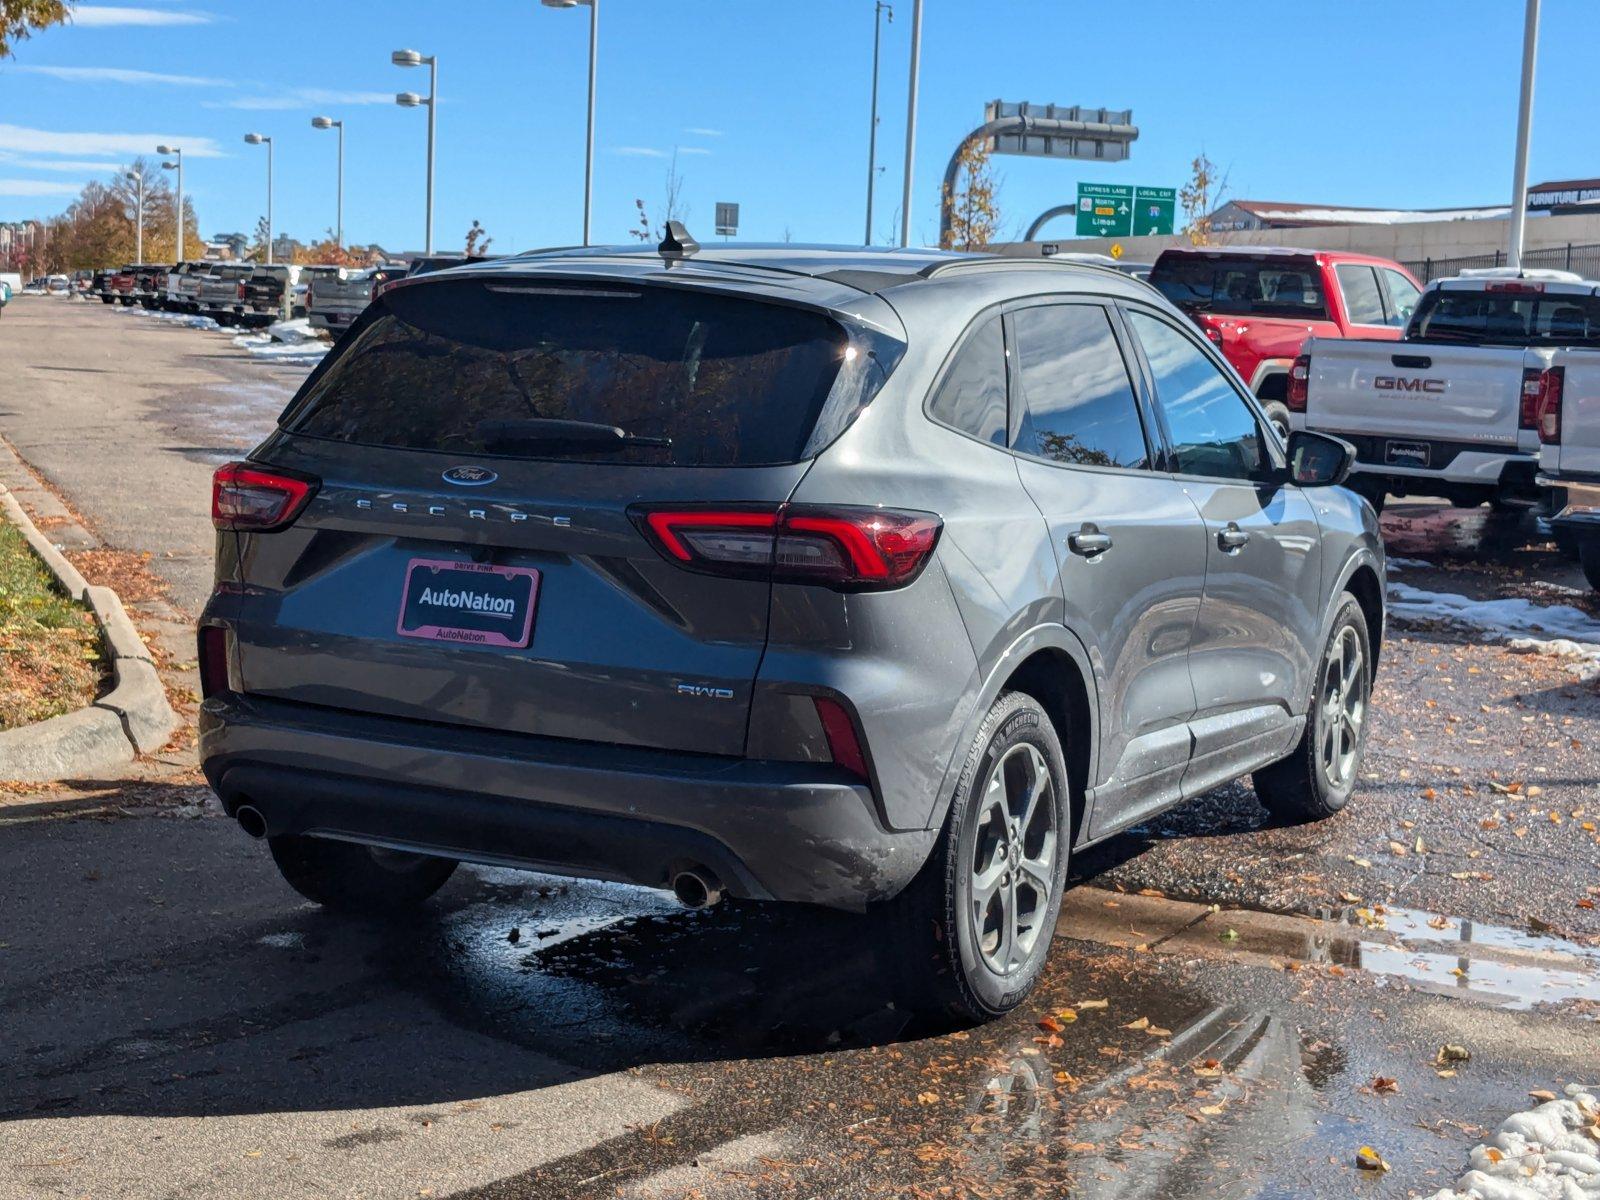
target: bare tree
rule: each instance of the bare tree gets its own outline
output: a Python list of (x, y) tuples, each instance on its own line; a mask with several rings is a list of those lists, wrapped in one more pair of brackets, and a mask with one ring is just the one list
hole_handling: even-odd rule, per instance
[(474, 218), (466, 236), (464, 253), (469, 257), (487, 254), (493, 238), (487, 235), (486, 231), (478, 220)]
[(1191, 177), (1178, 192), (1178, 200), (1184, 214), (1184, 223), (1180, 233), (1193, 245), (1205, 245), (1211, 243), (1213, 214), (1224, 203), (1227, 192), (1227, 175), (1218, 176), (1216, 166), (1203, 151), (1191, 162)]
[(635, 199), (638, 227), (629, 230), (630, 236), (642, 242), (660, 241), (664, 236), (666, 222), (674, 220), (685, 221), (690, 210), (680, 199), (685, 178), (678, 173), (678, 154), (675, 148), (666, 176), (661, 219), (653, 223), (644, 200)]
[(998, 232), (1000, 217), (997, 197), (999, 182), (993, 174), (991, 161), (992, 151), (987, 139), (973, 139), (963, 145), (958, 157), (957, 187), (942, 198), (950, 212), (949, 232), (942, 243), (944, 249), (976, 250), (988, 246)]

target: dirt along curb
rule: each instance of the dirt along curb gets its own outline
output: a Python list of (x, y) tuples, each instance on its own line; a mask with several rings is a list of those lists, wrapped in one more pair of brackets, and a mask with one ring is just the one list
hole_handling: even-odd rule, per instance
[(45, 782), (87, 775), (131, 762), (138, 755), (160, 750), (180, 722), (170, 706), (158, 672), (148, 650), (113, 589), (92, 586), (35, 525), (9, 489), (0, 484), (0, 513), (19, 528), (26, 541), (72, 599), (87, 606), (99, 627), (114, 676), (111, 690), (84, 708), (23, 727), (0, 732), (0, 782)]

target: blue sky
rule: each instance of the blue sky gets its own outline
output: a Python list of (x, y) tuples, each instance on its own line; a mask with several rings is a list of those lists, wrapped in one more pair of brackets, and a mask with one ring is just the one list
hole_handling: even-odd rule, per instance
[[(408, 46), (440, 57), (436, 247), (457, 250), (472, 219), (482, 220), (501, 251), (577, 241), (580, 229), (588, 11), (546, 9), (533, 0), (272, 0), (112, 0), (80, 7), (80, 21), (21, 43), (15, 60), (0, 65), (0, 220), (58, 212), (82, 183), (166, 139), (187, 147), (186, 182), (205, 233), (249, 229), (264, 210), (265, 153), (241, 141), (251, 129), (276, 137), (278, 229), (310, 241), (334, 223), (334, 136), (309, 127), (318, 112), (347, 120), (346, 239), (404, 249), (422, 245), (425, 113), (394, 106), (393, 92), (426, 89), (426, 72), (391, 66), (389, 51)], [(1201, 149), (1227, 172), (1229, 194), (1241, 198), (1404, 207), (1506, 202), (1509, 197), (1522, 16), (1520, 0), (1331, 0), (1223, 5), (1153, 0), (1138, 5), (1070, 0), (926, 0), (913, 240), (934, 240), (939, 179), (950, 152), (992, 98), (1131, 108), (1142, 132), (1129, 162), (1109, 165), (999, 157), (1004, 235), (1016, 236), (1039, 211), (1072, 198), (1077, 180), (1178, 186)], [(657, 209), (674, 147), (691, 229), (708, 241), (717, 200), (741, 203), (743, 239), (860, 242), (863, 228), (873, 0), (602, 0), (594, 240), (625, 240), (638, 196)], [(1533, 179), (1600, 175), (1600, 76), (1591, 63), (1600, 38), (1600, 5), (1591, 0), (1545, 0), (1531, 164)], [(882, 237), (897, 227), (912, 0), (898, 0), (884, 39), (877, 222)]]

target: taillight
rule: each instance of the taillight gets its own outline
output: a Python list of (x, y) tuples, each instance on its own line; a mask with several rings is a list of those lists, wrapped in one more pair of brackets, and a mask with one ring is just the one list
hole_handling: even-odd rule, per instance
[(1288, 409), (1295, 412), (1305, 412), (1307, 408), (1310, 364), (1310, 354), (1300, 354), (1292, 363), (1287, 382), (1285, 402)]
[(213, 476), (212, 519), (217, 529), (260, 531), (278, 529), (292, 522), (317, 488), (317, 482), (235, 462), (220, 467)]
[(206, 625), (198, 630), (198, 665), (203, 699), (229, 690), (227, 653), (227, 632), (224, 626)]
[[(1541, 441), (1559, 441), (1559, 413), (1564, 386), (1564, 367), (1553, 367), (1545, 369), (1528, 368), (1523, 371), (1519, 411), (1519, 430), (1539, 430)], [(1543, 414), (1554, 409), (1554, 437), (1545, 437)]]
[[(1534, 426), (1537, 430), (1541, 444), (1561, 444), (1561, 415), (1564, 393), (1564, 368), (1554, 367), (1539, 373), (1542, 378), (1534, 413)], [(1526, 404), (1526, 377), (1525, 373), (1524, 404)]]
[(636, 506), (629, 513), (662, 555), (686, 568), (712, 574), (824, 586), (843, 591), (883, 590), (907, 585), (921, 573), (937, 542), (943, 521), (935, 514), (881, 508), (788, 505), (753, 507), (687, 508)]
[(835, 764), (865, 780), (871, 778), (854, 720), (845, 706), (835, 698), (813, 697), (814, 706)]
[(246, 295), (246, 286), (242, 281), (236, 285), (236, 295), (239, 300), (244, 300)]

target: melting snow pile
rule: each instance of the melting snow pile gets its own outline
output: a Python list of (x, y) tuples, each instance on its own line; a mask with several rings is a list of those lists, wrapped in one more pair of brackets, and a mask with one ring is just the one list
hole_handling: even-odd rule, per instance
[(233, 344), (259, 358), (296, 362), (312, 362), (321, 358), (329, 348), (329, 344), (321, 340), (304, 317), (276, 323), (259, 333), (243, 334), (234, 337)]
[(1388, 591), (1388, 614), (1401, 619), (1424, 620), (1448, 620), (1509, 638), (1511, 649), (1519, 652), (1544, 654), (1570, 660), (1570, 670), (1584, 679), (1600, 676), (1600, 623), (1581, 610), (1569, 605), (1542, 605), (1520, 598), (1477, 600), (1459, 594), (1424, 591), (1401, 583), (1390, 583)]
[(1472, 1167), (1453, 1188), (1439, 1191), (1429, 1200), (1594, 1200), (1600, 1196), (1600, 1102), (1585, 1088), (1575, 1084), (1567, 1086), (1565, 1098), (1547, 1101), (1530, 1110), (1511, 1115), (1487, 1142), (1476, 1147), (1469, 1156)]

